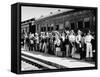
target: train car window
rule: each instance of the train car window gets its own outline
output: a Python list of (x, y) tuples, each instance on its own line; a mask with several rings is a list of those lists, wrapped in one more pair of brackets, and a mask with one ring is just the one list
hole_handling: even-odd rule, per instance
[(44, 26), (43, 31), (46, 31), (46, 27), (45, 28)]
[(85, 21), (84, 24), (85, 24), (85, 28), (90, 28), (90, 21)]
[(48, 31), (50, 31), (50, 27), (48, 27)]
[(65, 27), (66, 31), (67, 30), (71, 29), (69, 27)]
[(75, 23), (71, 23), (71, 29), (75, 29)]
[(35, 25), (37, 26), (37, 32), (39, 29), (39, 24)]
[(95, 25), (96, 27), (95, 22), (96, 24), (95, 19), (95, 15), (93, 18), (93, 27), (92, 28), (95, 32), (96, 28)]
[(41, 27), (41, 31), (43, 31), (43, 27)]
[(95, 15), (93, 18), (93, 25), (95, 25)]
[(34, 25), (34, 21), (32, 21), (31, 25)]
[(56, 30), (59, 30), (59, 25), (56, 25)]
[(29, 27), (26, 28), (28, 34), (29, 31)]
[(36, 29), (36, 25), (32, 25), (30, 28), (30, 32), (33, 33), (35, 33)]
[(51, 27), (51, 31), (53, 31), (53, 27)]
[[(32, 27), (32, 24), (31, 23), (29, 23), (29, 30), (31, 32), (32, 29), (31, 28)], [(28, 30), (28, 29), (27, 29)], [(28, 31), (27, 32), (28, 32)]]
[(59, 27), (59, 29), (64, 29), (64, 25), (62, 24), (60, 24)]
[(83, 28), (83, 21), (78, 21), (78, 28), (81, 29)]

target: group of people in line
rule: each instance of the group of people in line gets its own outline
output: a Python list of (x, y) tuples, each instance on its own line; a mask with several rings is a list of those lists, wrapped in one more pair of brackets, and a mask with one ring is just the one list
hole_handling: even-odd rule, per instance
[(33, 33), (25, 33), (23, 34), (24, 38), (23, 38), (21, 43), (23, 48), (27, 51), (42, 52), (48, 54), (50, 54), (63, 57), (73, 57), (76, 55), (74, 54), (78, 54), (80, 55), (80, 59), (94, 59), (92, 58), (96, 56), (94, 54), (96, 50), (95, 45), (96, 42), (95, 35), (94, 33), (93, 35), (89, 29), (88, 32), (82, 32), (81, 30), (77, 30), (76, 32), (73, 30), (65, 30), (61, 32), (55, 31), (54, 31), (47, 33), (49, 32)]

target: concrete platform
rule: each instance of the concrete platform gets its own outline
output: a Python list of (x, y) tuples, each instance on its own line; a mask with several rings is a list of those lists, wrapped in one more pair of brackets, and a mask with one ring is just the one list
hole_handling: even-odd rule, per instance
[(90, 63), (83, 61), (70, 58), (65, 58), (52, 56), (46, 56), (48, 55), (44, 56), (46, 55), (36, 54), (26, 51), (22, 51), (21, 53), (24, 55), (27, 55), (38, 59), (39, 60), (44, 60), (48, 62), (51, 62), (53, 64), (54, 63), (60, 65), (61, 67), (70, 68), (74, 68), (87, 67), (95, 67), (95, 64)]

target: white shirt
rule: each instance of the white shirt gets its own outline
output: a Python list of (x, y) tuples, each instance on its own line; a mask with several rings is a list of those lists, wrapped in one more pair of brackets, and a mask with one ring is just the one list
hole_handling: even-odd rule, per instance
[(60, 39), (56, 39), (54, 44), (57, 44), (59, 46), (61, 42)]
[(61, 36), (62, 40), (65, 41), (65, 36)]
[(76, 41), (78, 44), (80, 40), (81, 42), (82, 36), (81, 35), (77, 35), (76, 37)]
[(36, 39), (36, 43), (39, 43), (39, 37), (37, 36), (34, 38)]
[(75, 42), (76, 38), (75, 35), (71, 34), (70, 36), (69, 34), (69, 41), (74, 42)]
[(94, 39), (92, 35), (86, 35), (85, 40), (86, 45), (87, 43), (91, 43), (91, 40)]

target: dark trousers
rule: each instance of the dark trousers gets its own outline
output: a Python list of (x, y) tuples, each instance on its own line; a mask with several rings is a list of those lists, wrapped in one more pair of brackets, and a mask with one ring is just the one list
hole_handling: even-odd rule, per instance
[(79, 47), (80, 59), (83, 59), (83, 53), (82, 48)]
[(30, 51), (33, 51), (34, 44), (30, 44)]
[(70, 52), (69, 44), (66, 44), (66, 49), (65, 53), (67, 57), (69, 56)]
[(77, 52), (76, 53), (80, 54), (80, 59), (83, 59), (83, 52), (82, 47), (79, 46), (79, 44), (77, 44)]
[(61, 48), (62, 56), (65, 57), (66, 55), (66, 49), (65, 45), (62, 45)]
[(70, 50), (69, 53), (69, 57), (72, 57), (71, 52), (72, 54), (72, 49), (73, 47), (71, 43), (69, 45)]

